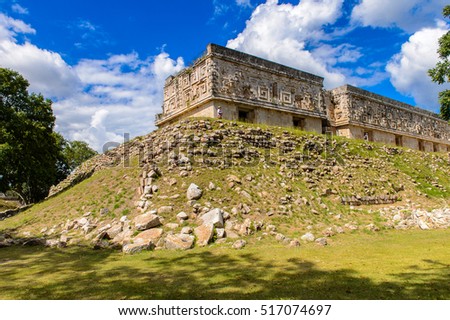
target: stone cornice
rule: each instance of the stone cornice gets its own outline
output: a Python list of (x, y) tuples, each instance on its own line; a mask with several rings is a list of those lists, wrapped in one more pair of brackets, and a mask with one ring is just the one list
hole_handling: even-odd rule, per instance
[(323, 85), (324, 78), (319, 76), (280, 64), (258, 57), (221, 46), (214, 44), (208, 44), (207, 55), (243, 65), (247, 65), (257, 69), (260, 69), (264, 71), (281, 75), (287, 77), (314, 82)]

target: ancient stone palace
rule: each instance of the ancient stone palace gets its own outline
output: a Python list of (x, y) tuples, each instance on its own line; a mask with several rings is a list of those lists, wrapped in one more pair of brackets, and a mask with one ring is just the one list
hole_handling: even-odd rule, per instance
[(166, 79), (164, 90), (163, 112), (157, 115), (156, 125), (160, 127), (186, 117), (219, 117), (219, 113), (225, 119), (272, 125), (277, 126), (296, 127), (303, 130), (321, 133), (329, 132), (341, 136), (385, 143), (425, 151), (435, 151), (450, 152), (450, 125), (431, 112), (379, 95), (349, 85), (345, 85), (332, 90), (325, 90), (323, 86), (323, 78), (257, 57), (210, 43), (205, 54), (195, 61), (193, 65)]

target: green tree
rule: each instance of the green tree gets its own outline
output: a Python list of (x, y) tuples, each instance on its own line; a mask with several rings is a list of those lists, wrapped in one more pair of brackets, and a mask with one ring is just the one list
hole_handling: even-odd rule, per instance
[(68, 141), (59, 133), (55, 132), (53, 134), (55, 138), (56, 143), (58, 147), (58, 151), (59, 151), (56, 157), (57, 158), (56, 165), (56, 179), (55, 184), (56, 184), (63, 180), (70, 174), (71, 170), (69, 166), (68, 161), (64, 153), (65, 147), (66, 149), (68, 145)]
[[(450, 54), (450, 31), (449, 31), (439, 39), (439, 47), (438, 52), (440, 61), (437, 64), (435, 68), (429, 70), (428, 72), (431, 77), (433, 82), (440, 84), (449, 83), (450, 81), (450, 60), (449, 62)], [(440, 111), (441, 117), (445, 120), (450, 120), (450, 90), (445, 90), (439, 93), (439, 101), (441, 106)], [(443, 16), (450, 19), (450, 5), (446, 5), (443, 10)]]
[(65, 145), (63, 146), (62, 153), (70, 171), (72, 171), (81, 164), (85, 161), (98, 154), (97, 152), (91, 148), (89, 146), (86, 142), (80, 141), (66, 141)]
[(52, 102), (39, 94), (29, 94), (27, 89), (30, 83), (18, 73), (8, 69), (0, 68), (0, 191), (12, 190), (19, 194), (26, 203), (36, 202), (44, 198), (48, 193), (50, 186), (54, 184), (57, 178), (57, 158), (60, 150), (53, 131), (55, 120), (51, 106)]

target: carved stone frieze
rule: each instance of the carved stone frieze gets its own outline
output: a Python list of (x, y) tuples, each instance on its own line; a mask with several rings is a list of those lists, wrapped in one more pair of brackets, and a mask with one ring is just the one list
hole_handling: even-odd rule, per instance
[(335, 107), (335, 117), (337, 122), (341, 122), (380, 127), (380, 129), (386, 129), (410, 134), (439, 139), (450, 140), (450, 134), (447, 124), (438, 118), (423, 110), (409, 106), (403, 104), (368, 92), (364, 96), (365, 91), (349, 86), (346, 86), (333, 90), (333, 96)]
[(240, 52), (216, 45), (209, 45), (206, 54), (200, 58), (190, 67), (167, 79), (164, 88), (164, 97), (163, 112), (157, 121), (162, 122), (166, 118), (182, 116), (183, 111), (200, 105), (206, 101), (217, 100), (247, 105), (253, 108), (263, 108), (278, 109), (283, 112), (325, 119), (335, 128), (353, 125), (399, 134), (413, 135), (424, 139), (439, 140), (446, 145), (450, 144), (450, 126), (435, 114), (358, 88), (347, 85), (328, 91), (323, 89), (323, 78)]
[(224, 61), (218, 59), (214, 61), (214, 75), (213, 85), (220, 96), (224, 98), (246, 100), (253, 104), (258, 104), (259, 102), (296, 109), (301, 109), (318, 113), (324, 113), (325, 109), (322, 93), (321, 85), (312, 82), (308, 83), (303, 79), (294, 79), (275, 74), (269, 70), (260, 70), (256, 68), (229, 61)]

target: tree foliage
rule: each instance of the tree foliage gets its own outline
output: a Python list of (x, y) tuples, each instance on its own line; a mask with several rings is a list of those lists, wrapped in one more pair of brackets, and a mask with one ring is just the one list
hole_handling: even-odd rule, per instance
[(38, 201), (47, 196), (50, 187), (64, 179), (77, 166), (97, 153), (84, 142), (78, 141), (66, 141), (62, 135), (53, 131), (55, 120), (51, 106), (52, 102), (39, 94), (29, 94), (27, 90), (30, 83), (18, 73), (12, 70), (0, 68), (0, 192), (13, 191), (20, 195), (25, 202), (29, 203)]
[(86, 142), (80, 141), (66, 141), (65, 145), (64, 145), (62, 150), (62, 154), (65, 160), (70, 171), (72, 171), (81, 164), (85, 161), (98, 154), (97, 152), (91, 148), (89, 146)]
[[(435, 68), (429, 70), (429, 74), (431, 77), (433, 82), (440, 84), (449, 83), (450, 81), (450, 30), (439, 39), (439, 45), (438, 52), (440, 61), (437, 63)], [(442, 118), (446, 120), (450, 120), (450, 90), (445, 90), (439, 93), (439, 100), (441, 107), (440, 112)], [(447, 5), (443, 10), (443, 16), (450, 19), (450, 5)]]
[(16, 72), (8, 69), (0, 68), (0, 191), (13, 190), (22, 196), (24, 201), (29, 203), (38, 201), (46, 196), (51, 185), (56, 181), (56, 166), (57, 156), (59, 152), (53, 131), (55, 120), (51, 107), (52, 102), (39, 94), (29, 94), (27, 90), (29, 82)]
[(64, 154), (64, 149), (67, 147), (68, 143), (60, 133), (54, 132), (54, 135), (58, 150), (56, 165), (56, 179), (55, 184), (56, 184), (63, 180), (70, 174), (72, 170), (70, 168), (67, 160), (65, 155)]

